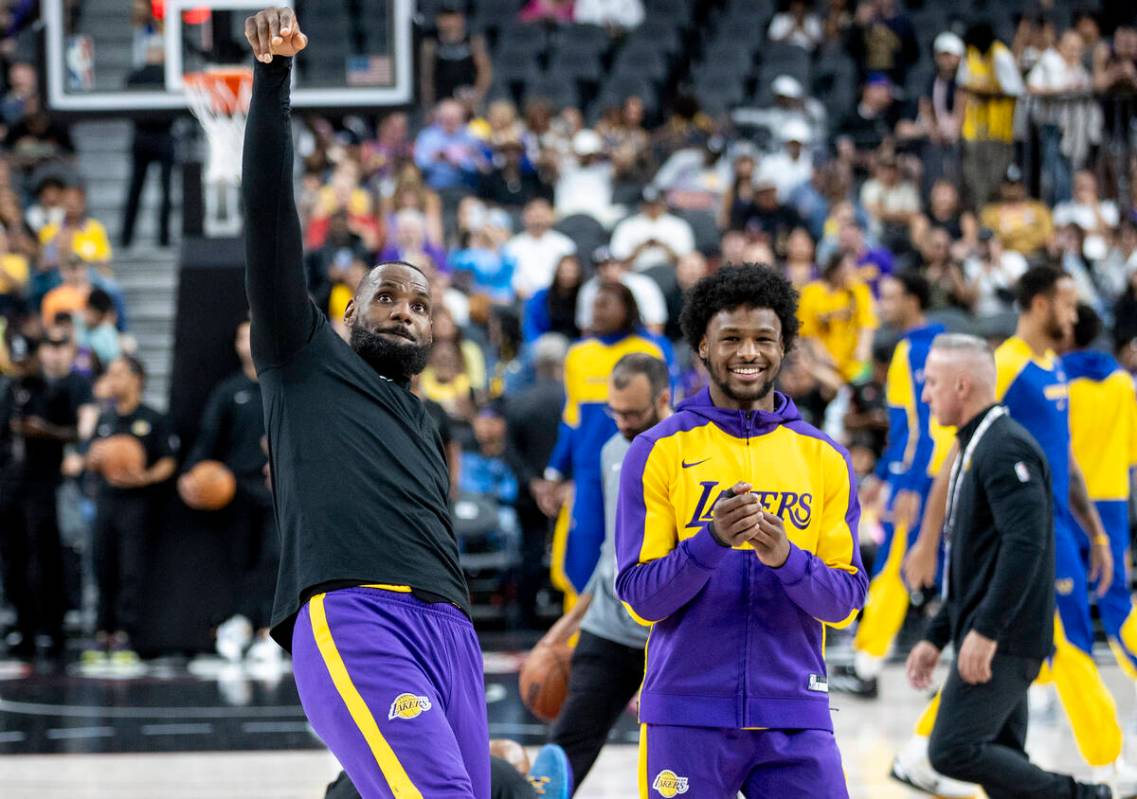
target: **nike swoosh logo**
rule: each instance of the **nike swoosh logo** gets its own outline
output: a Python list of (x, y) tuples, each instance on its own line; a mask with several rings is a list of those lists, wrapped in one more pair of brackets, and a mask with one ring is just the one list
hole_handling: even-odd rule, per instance
[(684, 460), (681, 465), (683, 469), (688, 469), (699, 465), (708, 461), (710, 459), (708, 458), (702, 460), (690, 463), (689, 463)]

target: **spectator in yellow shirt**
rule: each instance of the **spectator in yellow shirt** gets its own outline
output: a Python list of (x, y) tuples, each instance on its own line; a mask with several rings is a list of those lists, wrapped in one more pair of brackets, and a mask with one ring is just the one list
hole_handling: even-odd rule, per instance
[(798, 310), (801, 338), (814, 340), (831, 359), (835, 367), (845, 381), (853, 381), (867, 377), (869, 369), (873, 332), (879, 325), (871, 292), (867, 284), (858, 278), (855, 257), (849, 254), (835, 254), (828, 262), (821, 279), (812, 281), (802, 289)]
[(62, 264), (65, 260), (66, 253), (55, 252), (53, 259), (47, 253), (53, 246), (66, 240), (65, 234), (61, 239), (61, 234), (70, 233), (70, 250), (89, 264), (108, 274), (112, 251), (105, 227), (99, 221), (87, 215), (85, 190), (80, 186), (69, 186), (64, 191), (63, 197), (64, 217), (61, 223), (48, 223), (40, 230), (39, 239), (45, 249), (46, 265), (51, 266)]
[(1053, 225), (1050, 209), (1044, 204), (1028, 197), (1021, 169), (1013, 163), (1007, 170), (999, 191), (1000, 200), (983, 207), (981, 214), (981, 225), (993, 230), (1004, 248), (1021, 254), (1028, 259), (1043, 252), (1053, 236)]
[(0, 315), (4, 314), (8, 307), (16, 305), (23, 294), (29, 278), (29, 265), (25, 255), (10, 252), (7, 231), (0, 225)]

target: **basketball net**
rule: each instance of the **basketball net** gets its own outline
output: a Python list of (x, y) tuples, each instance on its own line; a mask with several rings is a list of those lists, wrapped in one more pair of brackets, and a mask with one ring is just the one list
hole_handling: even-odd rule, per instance
[(244, 133), (252, 87), (252, 69), (239, 67), (216, 67), (184, 76), (184, 88), (188, 106), (204, 131), (208, 145), (206, 167), (203, 183), (205, 210), (204, 226), (206, 235), (212, 237), (239, 234), (242, 228), (239, 198)]

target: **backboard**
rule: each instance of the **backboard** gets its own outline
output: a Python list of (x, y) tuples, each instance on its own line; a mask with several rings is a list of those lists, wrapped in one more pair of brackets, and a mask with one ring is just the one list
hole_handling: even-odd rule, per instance
[[(243, 33), (244, 18), (257, 10), (282, 3), (265, 0), (172, 0), (132, 3), (127, 0), (44, 0), (47, 94), (49, 107), (60, 112), (100, 114), (184, 110), (183, 75), (215, 65), (253, 64)], [(301, 24), (311, 40), (308, 49), (298, 57), (293, 74), (293, 106), (307, 108), (373, 108), (409, 104), (413, 99), (412, 0), (287, 0), (282, 4), (296, 7)], [(156, 11), (161, 21), (145, 24), (147, 7)]]

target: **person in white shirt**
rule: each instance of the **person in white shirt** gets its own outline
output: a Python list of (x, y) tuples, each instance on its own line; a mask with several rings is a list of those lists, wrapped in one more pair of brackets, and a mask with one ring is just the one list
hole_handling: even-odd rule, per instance
[(556, 265), (563, 256), (577, 252), (573, 241), (563, 234), (552, 229), (554, 217), (552, 207), (546, 199), (538, 198), (529, 202), (524, 209), (522, 219), (525, 230), (508, 241), (504, 249), (506, 254), (513, 259), (516, 265), (513, 282), (514, 289), (521, 300), (527, 300), (534, 292), (547, 287), (551, 284)]
[(774, 15), (768, 30), (768, 37), (771, 42), (790, 44), (811, 52), (819, 45), (823, 37), (822, 26), (816, 15), (810, 13), (810, 5), (804, 0), (790, 0), (787, 10)]
[(578, 24), (589, 24), (601, 26), (616, 32), (625, 32), (639, 26), (643, 21), (645, 14), (643, 3), (639, 0), (576, 0), (573, 12), (574, 22)]
[(978, 243), (975, 253), (964, 261), (963, 267), (965, 278), (975, 288), (977, 295), (972, 311), (977, 318), (990, 317), (1014, 311), (1015, 284), (1028, 267), (1026, 259), (1018, 252), (1004, 249), (998, 238), (990, 228), (982, 228), (978, 235)]
[(660, 191), (652, 185), (643, 191), (640, 213), (626, 219), (616, 226), (610, 244), (612, 254), (618, 259), (630, 262), (637, 272), (664, 263), (675, 264), (681, 256), (694, 250), (694, 235), (690, 225), (684, 220), (668, 213), (666, 204)]
[(1056, 205), (1053, 214), (1053, 223), (1056, 228), (1075, 223), (1085, 234), (1083, 249), (1086, 258), (1093, 262), (1103, 258), (1109, 250), (1108, 238), (1120, 220), (1118, 206), (1112, 201), (1099, 199), (1097, 178), (1091, 170), (1082, 169), (1075, 173), (1073, 183), (1073, 199)]
[(729, 189), (731, 180), (731, 161), (724, 156), (726, 144), (722, 137), (716, 135), (708, 138), (704, 145), (684, 148), (672, 154), (660, 168), (653, 181), (653, 185), (663, 191), (669, 207), (687, 210), (705, 210), (718, 208), (721, 204), (724, 193)]
[(790, 193), (800, 185), (811, 180), (813, 173), (813, 161), (809, 146), (811, 139), (811, 131), (809, 125), (800, 119), (789, 119), (780, 132), (785, 143), (783, 149), (762, 159), (762, 168), (768, 171), (776, 184), (779, 202), (785, 203)]
[(1073, 29), (1063, 34), (1056, 47), (1046, 50), (1028, 75), (1027, 89), (1032, 98), (1031, 117), (1040, 127), (1043, 198), (1050, 205), (1070, 199), (1072, 169), (1084, 163), (1092, 145), (1101, 142), (1102, 110), (1091, 94), (1093, 86), (1092, 77), (1082, 61), (1084, 46), (1081, 36)]
[(659, 285), (651, 277), (631, 271), (628, 263), (615, 257), (609, 247), (599, 247), (592, 254), (591, 259), (597, 273), (582, 286), (578, 295), (576, 310), (576, 326), (583, 331), (591, 329), (593, 306), (598, 290), (602, 284), (618, 281), (624, 284), (634, 295), (644, 326), (654, 333), (662, 333), (669, 317), (665, 298)]
[(624, 215), (624, 206), (614, 206), (612, 202), (614, 167), (604, 154), (604, 142), (598, 133), (590, 129), (584, 129), (575, 133), (572, 139), (572, 154), (561, 158), (558, 167), (559, 176), (555, 188), (555, 208), (557, 217), (562, 218), (575, 214), (585, 214), (593, 217), (608, 229)]

